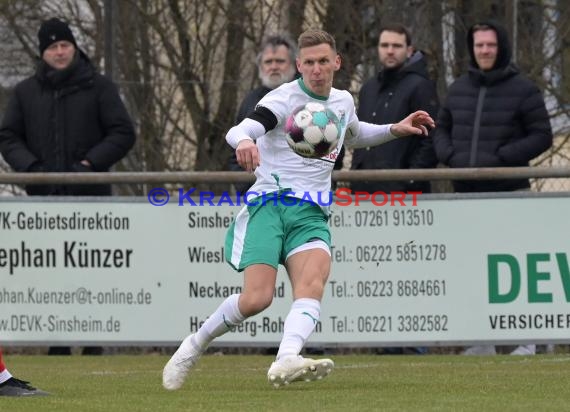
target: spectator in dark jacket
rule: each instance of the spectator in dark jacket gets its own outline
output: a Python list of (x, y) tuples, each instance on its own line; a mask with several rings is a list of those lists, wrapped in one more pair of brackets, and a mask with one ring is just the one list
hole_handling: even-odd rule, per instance
[[(551, 147), (553, 137), (543, 97), (537, 86), (522, 75), (511, 61), (511, 51), (506, 30), (495, 22), (487, 21), (473, 26), (468, 30), (467, 41), (471, 59), (468, 71), (450, 86), (447, 98), (439, 113), (434, 142), (437, 155), (441, 162), (455, 168), (468, 167), (503, 167), (528, 166), (529, 161)], [(453, 181), (455, 192), (485, 192), (523, 190), (530, 187), (528, 179), (505, 180)], [(495, 347), (490, 345), (468, 347), (464, 354), (473, 355), (496, 354)], [(536, 345), (520, 345), (511, 353), (515, 355), (533, 355), (536, 350)]]
[[(496, 23), (490, 21), (474, 25), (469, 30), (467, 36), (468, 49), (471, 57), (468, 72), (460, 77), (450, 86), (447, 98), (439, 113), (434, 140), (434, 144), (439, 161), (453, 168), (472, 167), (505, 167), (528, 166), (529, 161), (551, 147), (553, 137), (543, 97), (538, 87), (522, 75), (519, 70), (511, 61), (511, 51), (506, 30)], [(530, 188), (528, 179), (511, 180), (453, 181), (455, 191), (460, 192), (508, 191)]]
[[(435, 84), (429, 79), (425, 57), (420, 51), (413, 51), (411, 32), (403, 25), (398, 23), (390, 23), (380, 28), (378, 47), (378, 57), (382, 68), (376, 76), (368, 80), (362, 87), (359, 94), (358, 118), (362, 121), (378, 124), (393, 123), (419, 109), (429, 112), (432, 117), (436, 115), (438, 108), (438, 100)], [(430, 168), (435, 167), (437, 163), (430, 136), (412, 136), (407, 139), (394, 140), (381, 146), (354, 149), (351, 169), (395, 169)], [(428, 194), (431, 190), (429, 181), (363, 181), (351, 183), (352, 190), (370, 192), (421, 191)], [(378, 350), (382, 354), (405, 354), (412, 353), (421, 354), (427, 352), (427, 348), (421, 347), (410, 348), (394, 347)]]
[[(0, 152), (9, 165), (17, 172), (104, 172), (126, 155), (135, 142), (135, 134), (132, 122), (115, 86), (112, 81), (97, 73), (87, 56), (77, 45), (69, 26), (63, 21), (53, 18), (42, 23), (38, 33), (40, 60), (35, 74), (17, 84), (9, 102), (0, 129)], [(26, 192), (30, 195), (89, 196), (111, 196), (111, 186), (106, 184), (93, 185), (27, 185)], [(49, 354), (66, 355), (71, 353), (70, 347), (50, 347)], [(102, 354), (102, 347), (84, 347), (83, 354)]]
[[(378, 48), (379, 60), (382, 68), (376, 76), (368, 80), (362, 87), (359, 94), (358, 116), (360, 120), (376, 124), (393, 123), (417, 110), (426, 110), (434, 119), (438, 109), (438, 100), (435, 84), (429, 79), (425, 57), (420, 51), (414, 51), (410, 32), (404, 25), (393, 23), (380, 28)], [(381, 146), (358, 149), (354, 150), (351, 169), (409, 169), (434, 168), (437, 163), (431, 140), (432, 131), (428, 138), (421, 136), (415, 136), (408, 139), (397, 139)], [(416, 190), (426, 193), (431, 191), (429, 181), (406, 182), (402, 181), (377, 181), (375, 182), (353, 182), (351, 186), (353, 190), (372, 192), (379, 191), (386, 192)]]
[[(114, 84), (108, 79), (98, 73), (86, 55), (77, 45), (69, 26), (55, 17), (42, 23), (38, 34), (40, 59), (36, 74), (17, 84), (9, 102), (0, 129), (0, 152), (9, 165), (17, 172), (104, 172), (126, 155), (135, 142), (135, 134), (132, 122)], [(29, 195), (111, 195), (111, 185), (29, 185), (25, 188)]]

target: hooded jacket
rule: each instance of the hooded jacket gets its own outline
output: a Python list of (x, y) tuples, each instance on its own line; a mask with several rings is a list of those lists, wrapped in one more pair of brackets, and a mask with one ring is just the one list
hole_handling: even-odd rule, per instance
[[(362, 87), (359, 94), (359, 105), (357, 113), (359, 120), (376, 124), (385, 124), (398, 122), (416, 110), (426, 110), (434, 119), (438, 109), (438, 100), (435, 85), (429, 78), (426, 61), (423, 54), (417, 50), (399, 69), (380, 71), (377, 76), (368, 80)], [(411, 136), (404, 139), (397, 139), (382, 145), (354, 150), (351, 169), (400, 169), (431, 168), (436, 166), (437, 160), (433, 150), (431, 137), (417, 136)], [(380, 191), (389, 192), (396, 191), (419, 190), (425, 193), (430, 191), (429, 182), (377, 181), (375, 182), (354, 182), (350, 185), (354, 191), (364, 191), (371, 192)]]
[[(537, 86), (521, 74), (519, 70), (511, 61), (511, 50), (506, 29), (491, 21), (481, 23), (493, 28), (497, 34), (498, 52), (496, 62), (490, 71), (480, 71), (475, 59), (473, 47), (473, 26), (468, 31), (467, 40), (470, 57), (468, 72), (457, 79), (449, 88), (448, 95), (439, 113), (434, 138), (434, 145), (439, 161), (454, 168), (477, 167), (505, 167), (528, 166), (529, 161), (542, 153), (552, 145), (552, 132), (543, 97)], [(502, 180), (470, 181), (453, 181), (456, 192), (473, 192), (506, 191), (528, 188), (530, 182), (526, 179), (506, 179)]]
[[(0, 151), (7, 162), (16, 172), (85, 172), (89, 171), (104, 172), (126, 155), (135, 142), (135, 134), (132, 122), (113, 82), (97, 73), (88, 58), (80, 49), (76, 49), (75, 57), (68, 68), (61, 70), (54, 70), (42, 60), (35, 74), (19, 83), (15, 88), (7, 107), (0, 130)], [(25, 188), (29, 195), (111, 195), (110, 185), (29, 185)], [(89, 160), (91, 169), (81, 164), (81, 160)]]

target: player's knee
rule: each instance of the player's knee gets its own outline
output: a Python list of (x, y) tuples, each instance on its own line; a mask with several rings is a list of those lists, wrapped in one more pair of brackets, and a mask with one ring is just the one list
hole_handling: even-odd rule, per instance
[(322, 298), (326, 281), (326, 277), (325, 279), (319, 278), (314, 278), (309, 281), (296, 285), (294, 293), (295, 297), (303, 297), (312, 298), (320, 300)]
[(316, 276), (311, 279), (309, 286), (312, 290), (315, 290), (322, 293), (327, 282), (328, 278), (328, 273), (319, 273), (319, 276)]
[(244, 316), (248, 317), (253, 316), (261, 312), (270, 306), (272, 302), (273, 296), (272, 294), (260, 294), (252, 296), (242, 296), (240, 300), (240, 310)]

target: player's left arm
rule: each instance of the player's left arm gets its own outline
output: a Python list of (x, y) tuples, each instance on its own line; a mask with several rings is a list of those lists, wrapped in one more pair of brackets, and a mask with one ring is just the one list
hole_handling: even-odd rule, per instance
[(429, 132), (428, 128), (435, 128), (435, 123), (432, 117), (425, 111), (419, 110), (412, 113), (398, 123), (392, 124), (390, 129), (391, 133), (397, 137), (403, 137), (411, 135), (422, 135), (427, 136)]
[(345, 137), (346, 145), (352, 148), (361, 148), (383, 144), (398, 138), (413, 135), (428, 135), (428, 127), (435, 127), (435, 123), (429, 114), (424, 111), (416, 111), (397, 123), (392, 124), (378, 125), (360, 121), (354, 122), (348, 125)]

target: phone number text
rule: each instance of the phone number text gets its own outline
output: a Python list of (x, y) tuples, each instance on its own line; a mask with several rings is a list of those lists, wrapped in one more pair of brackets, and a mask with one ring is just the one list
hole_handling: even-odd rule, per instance
[(421, 315), (375, 316), (359, 316), (355, 318), (333, 316), (329, 317), (332, 324), (332, 331), (336, 333), (379, 333), (400, 332), (404, 333), (425, 332), (448, 332), (448, 316), (444, 314), (423, 314)]
[(346, 281), (338, 281), (330, 280), (329, 286), (332, 297), (339, 298), (352, 298), (356, 297), (361, 298), (380, 298), (401, 297), (418, 297), (445, 296), (447, 293), (447, 285), (445, 280), (432, 279), (426, 280), (397, 280), (399, 281), (385, 280), (359, 281), (355, 283), (350, 283)]
[(445, 261), (448, 257), (447, 245), (439, 243), (417, 244), (413, 242), (409, 242), (401, 245), (378, 244), (372, 245), (358, 245), (355, 249), (355, 257), (358, 262), (390, 262), (394, 261), (399, 262), (434, 261)]
[(388, 210), (368, 210), (356, 211), (354, 214), (354, 224), (358, 227), (374, 227), (397, 226), (432, 226), (435, 220), (434, 211), (431, 209), (417, 209), (398, 209), (390, 211)]

